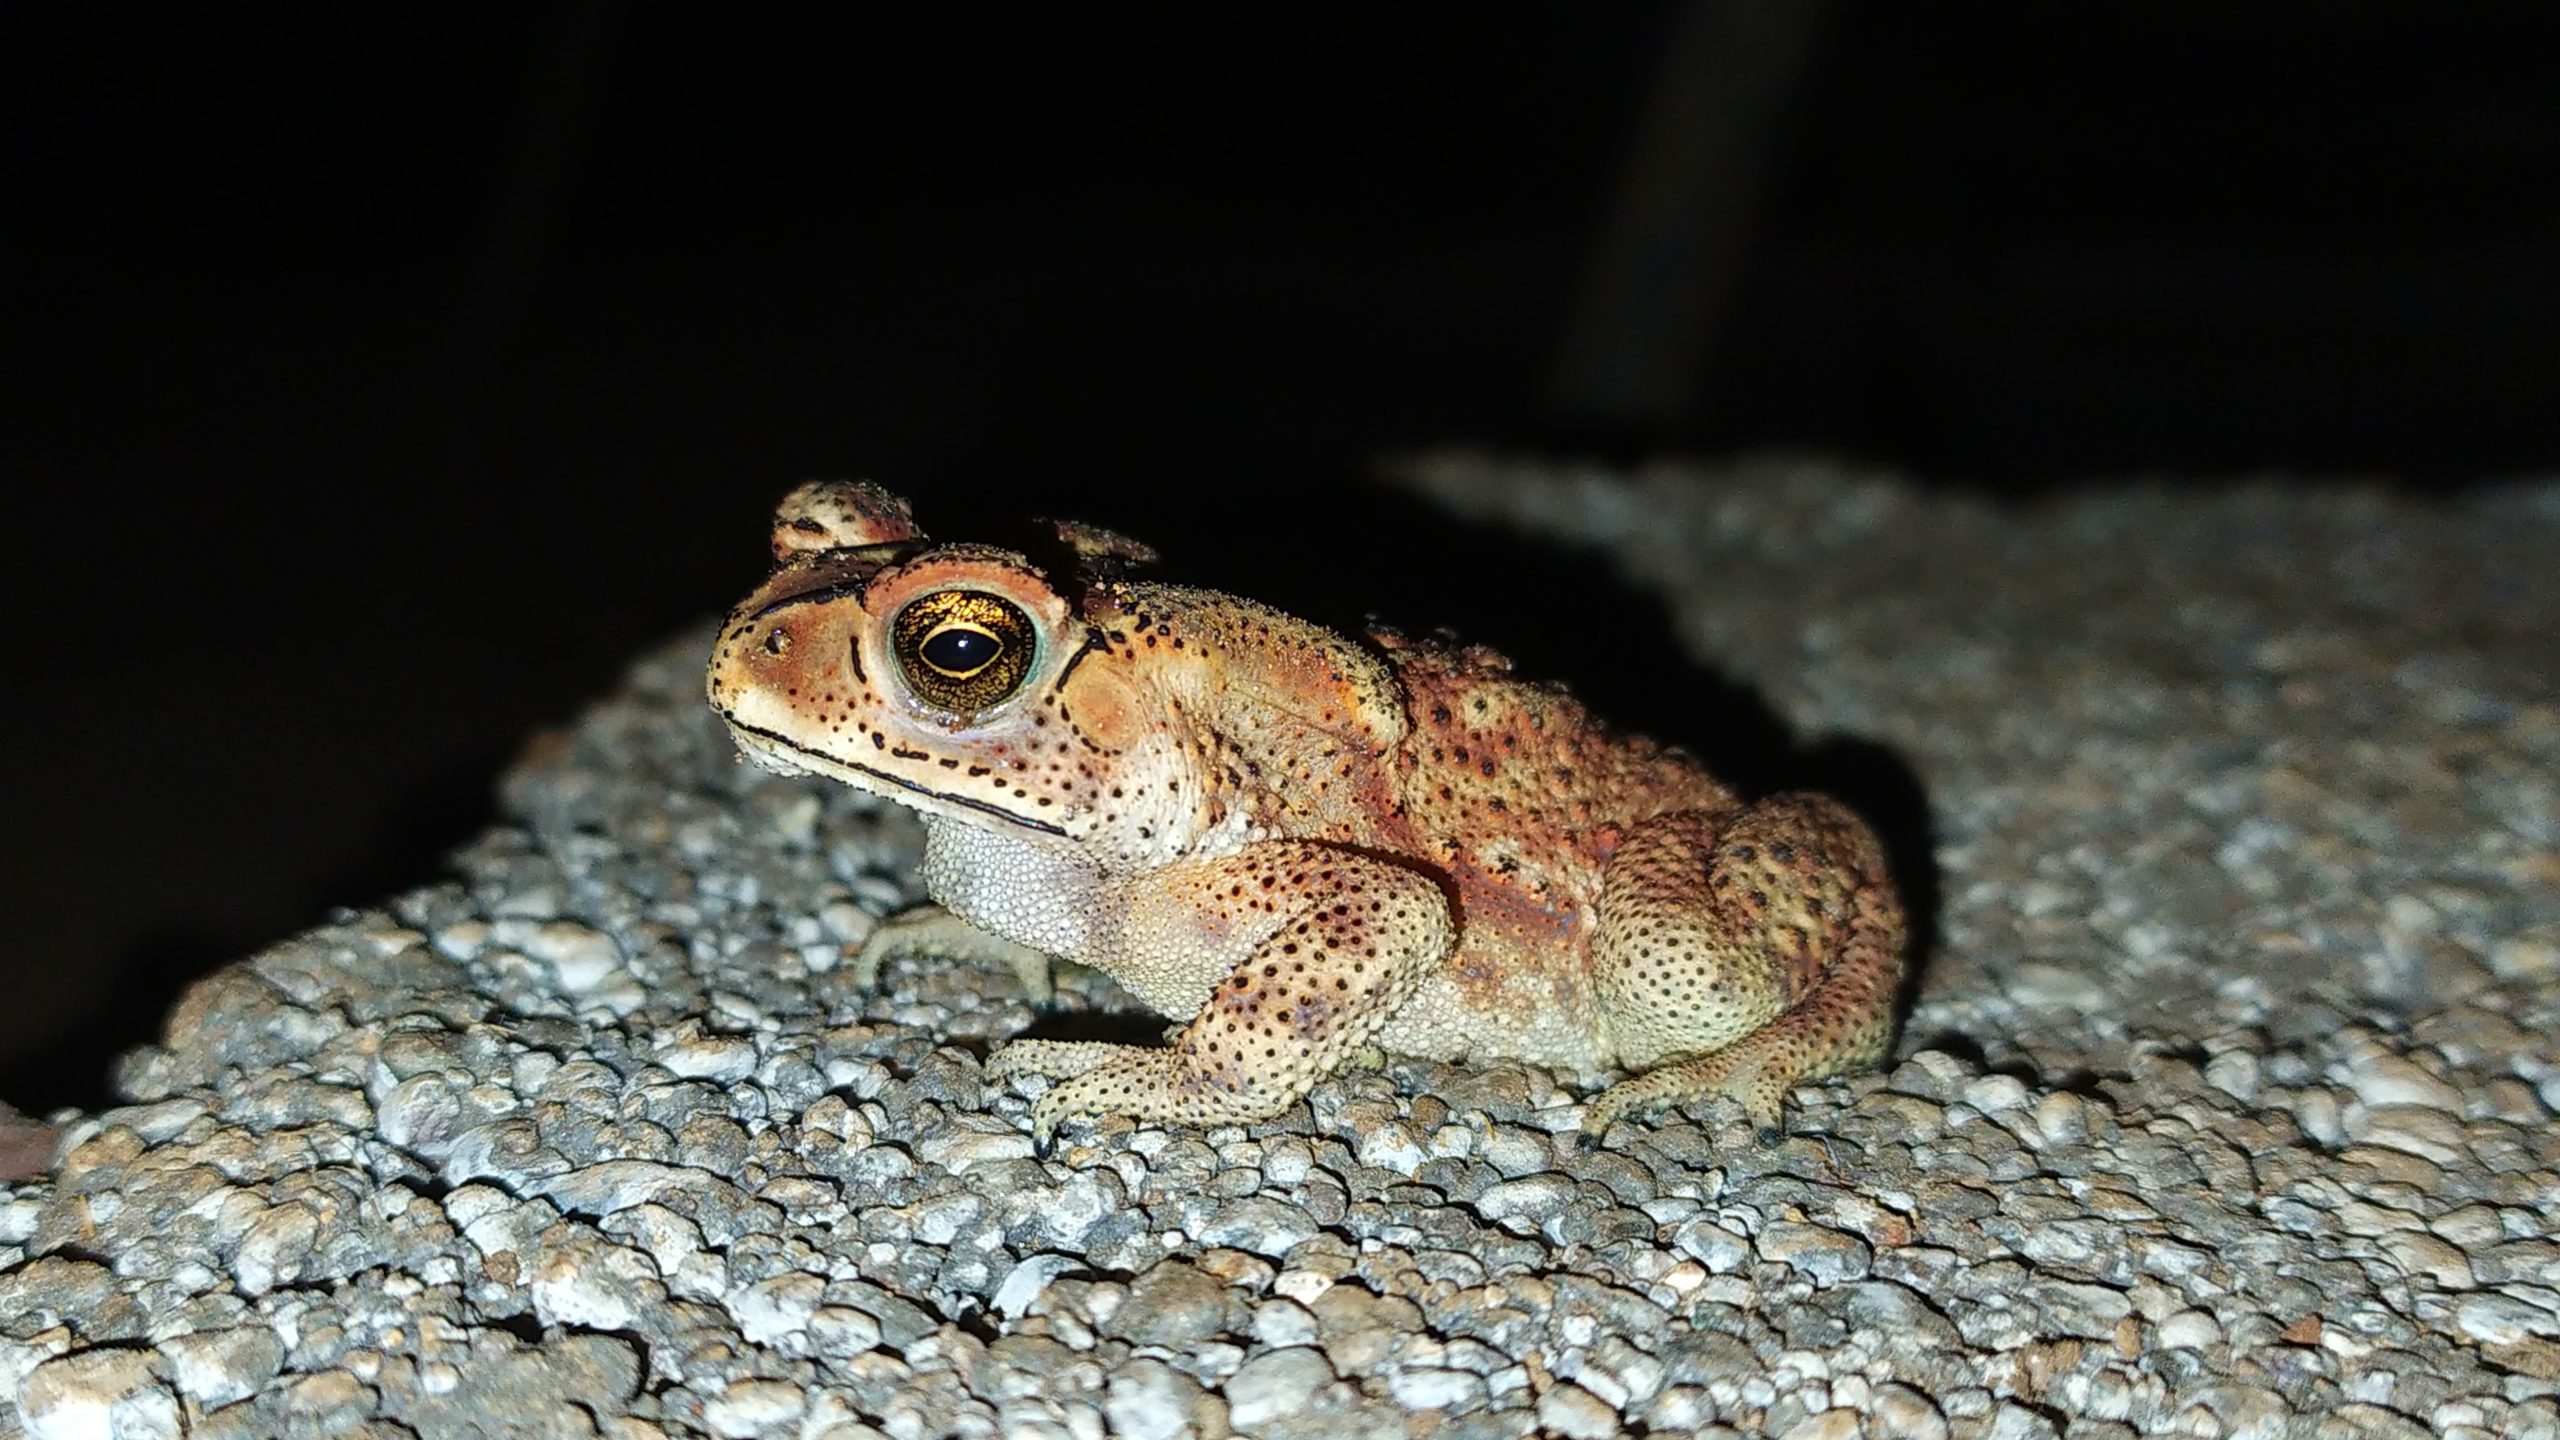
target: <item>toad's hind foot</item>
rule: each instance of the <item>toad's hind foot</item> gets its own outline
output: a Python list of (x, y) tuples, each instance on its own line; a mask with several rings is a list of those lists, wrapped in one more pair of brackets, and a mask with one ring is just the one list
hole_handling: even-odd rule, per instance
[(1791, 1081), (1769, 1053), (1747, 1040), (1729, 1049), (1675, 1063), (1614, 1084), (1588, 1104), (1582, 1124), (1584, 1135), (1595, 1140), (1620, 1120), (1646, 1113), (1661, 1107), (1705, 1100), (1731, 1099), (1739, 1102), (1756, 1129), (1766, 1138), (1782, 1131), (1783, 1105)]

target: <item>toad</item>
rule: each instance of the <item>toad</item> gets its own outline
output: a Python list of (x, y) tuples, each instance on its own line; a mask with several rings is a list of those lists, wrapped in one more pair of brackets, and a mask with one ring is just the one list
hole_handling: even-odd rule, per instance
[(1608, 729), (1559, 687), (1524, 680), (1496, 653), (1375, 629), (1357, 641), (1241, 597), (1131, 577), (1155, 558), (1144, 545), (1090, 526), (1062, 524), (1033, 552), (926, 538), (903, 500), (870, 483), (814, 482), (786, 498), (773, 527), (774, 572), (725, 621), (709, 664), (707, 695), (746, 758), (776, 771), (821, 775), (913, 808), (924, 819), (926, 908), (882, 925), (862, 959), (913, 949), (1008, 960), (1043, 982), (1047, 956), (1097, 967), (1178, 1025), (1161, 1046), (1023, 1038), (996, 1052), (989, 1077), (1046, 1076), (1031, 1119), (1043, 1143), (1062, 1120), (1098, 1114), (1194, 1125), (1271, 1117), (1332, 1071), (1387, 1052), (1450, 1061), (1511, 1059), (1617, 1078), (1586, 1109), (1585, 1133), (1663, 1104), (1730, 1096), (1765, 1130), (1796, 1083), (1875, 1063), (1888, 1048), (1906, 920), (1875, 834), (1852, 811), (1816, 793), (1745, 800), (1681, 752)]

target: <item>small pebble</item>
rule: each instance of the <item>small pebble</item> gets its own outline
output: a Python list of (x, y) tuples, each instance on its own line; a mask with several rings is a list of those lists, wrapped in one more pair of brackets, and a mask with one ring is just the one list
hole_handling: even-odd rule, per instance
[(1321, 1389), (1333, 1382), (1334, 1372), (1321, 1353), (1310, 1347), (1274, 1349), (1246, 1361), (1222, 1386), (1232, 1424), (1249, 1430), (1306, 1408)]
[(1567, 1383), (1555, 1386), (1539, 1398), (1535, 1408), (1538, 1423), (1559, 1435), (1574, 1440), (1605, 1440), (1619, 1433), (1618, 1416), (1606, 1403), (1581, 1386)]

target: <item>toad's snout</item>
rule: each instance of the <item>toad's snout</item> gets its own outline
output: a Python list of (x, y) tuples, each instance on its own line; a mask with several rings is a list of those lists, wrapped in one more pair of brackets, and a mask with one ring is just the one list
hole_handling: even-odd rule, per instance
[(828, 645), (824, 636), (832, 629), (817, 610), (807, 608), (771, 609), (740, 607), (725, 626), (708, 667), (705, 686), (712, 705), (732, 723), (749, 718), (744, 712), (759, 708), (759, 702), (789, 701), (842, 685), (832, 683), (823, 659), (832, 651), (841, 653), (845, 647)]

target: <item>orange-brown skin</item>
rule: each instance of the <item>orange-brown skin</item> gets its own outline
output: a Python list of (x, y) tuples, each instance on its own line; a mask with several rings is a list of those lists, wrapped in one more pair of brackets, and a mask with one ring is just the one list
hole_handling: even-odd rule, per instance
[(1874, 1061), (1885, 1051), (1902, 963), (1903, 917), (1873, 835), (1855, 816), (1821, 796), (1789, 795), (1747, 805), (1682, 754), (1609, 732), (1560, 689), (1516, 680), (1501, 656), (1374, 632), (1365, 646), (1235, 596), (1125, 579), (1152, 552), (1091, 526), (1059, 527), (1070, 573), (1055, 579), (1019, 552), (926, 542), (900, 500), (875, 486), (825, 482), (795, 490), (776, 519), (774, 576), (730, 615), (710, 662), (708, 694), (748, 757), (777, 770), (825, 774), (916, 808), (927, 822), (926, 886), (945, 909), (892, 921), (863, 958), (906, 945), (1002, 956), (1040, 983), (1044, 955), (1099, 966), (1181, 1026), (1164, 1048), (1020, 1040), (997, 1055), (994, 1073), (1049, 1075), (1034, 1126), (1094, 1112), (1193, 1123), (1268, 1117), (1368, 1048), (1440, 1058), (1514, 1058), (1581, 1071), (1637, 1070), (1592, 1104), (1587, 1131), (1649, 1105), (1729, 1093), (1772, 1126), (1793, 1083)]

